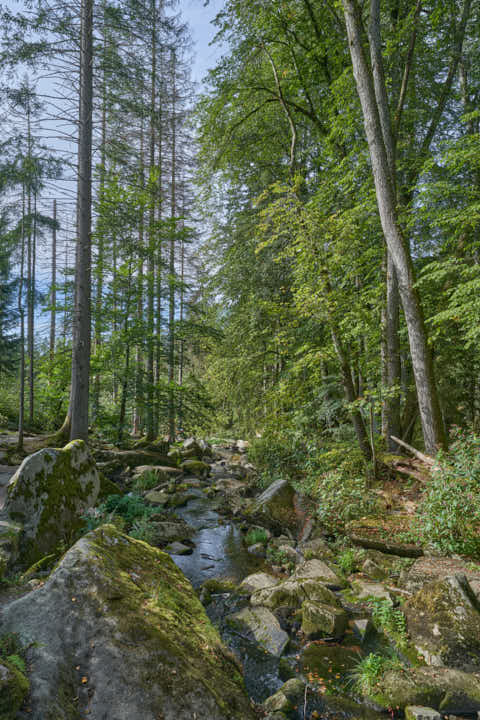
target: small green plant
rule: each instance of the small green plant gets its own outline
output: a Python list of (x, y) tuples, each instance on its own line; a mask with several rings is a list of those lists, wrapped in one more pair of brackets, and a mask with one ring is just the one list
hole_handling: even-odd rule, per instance
[(17, 668), (20, 672), (25, 673), (26, 671), (26, 665), (24, 659), (19, 655), (17, 654), (7, 655), (6, 659), (10, 664)]
[(154, 544), (156, 536), (155, 528), (154, 527), (147, 517), (140, 517), (134, 521), (128, 534), (135, 539), (141, 540), (149, 544)]
[(318, 517), (325, 526), (335, 531), (342, 531), (347, 522), (361, 517), (376, 514), (378, 498), (368, 487), (368, 478), (364, 476), (352, 477), (340, 469), (336, 469), (326, 472), (317, 479), (316, 494), (319, 506)]
[(448, 453), (440, 452), (437, 456), (437, 463), (419, 508), (419, 514), (421, 521), (423, 540), (429, 543), (443, 554), (457, 553), (480, 557), (480, 536), (478, 531), (480, 524), (480, 438), (473, 433), (467, 433), (455, 428), (452, 432), (453, 440)]
[(269, 562), (273, 565), (284, 565), (289, 563), (289, 559), (285, 552), (274, 546), (269, 546), (267, 549), (266, 557)]
[(375, 687), (381, 679), (384, 673), (388, 670), (397, 668), (401, 666), (399, 659), (395, 656), (388, 657), (375, 653), (371, 653), (360, 660), (351, 673), (351, 680), (356, 689), (364, 695), (370, 695), (375, 693)]
[(141, 492), (151, 490), (159, 484), (159, 479), (156, 473), (152, 471), (147, 471), (141, 475), (136, 478), (132, 488), (136, 492)]
[(141, 496), (131, 493), (124, 495), (114, 495), (108, 496), (107, 500), (98, 509), (107, 514), (112, 513), (121, 517), (125, 520), (127, 528), (131, 527), (134, 521), (140, 518), (148, 517), (156, 512), (155, 508), (147, 503)]
[(392, 637), (400, 648), (404, 648), (408, 644), (406, 622), (405, 616), (401, 609), (393, 607), (389, 601), (384, 599), (377, 599), (373, 601), (373, 611), (372, 616), (374, 623)]
[(356, 564), (356, 560), (355, 553), (352, 549), (347, 549), (339, 555), (338, 560), (338, 564), (341, 569), (345, 575), (349, 575), (353, 573), (355, 569)]
[(253, 528), (248, 531), (245, 537), (245, 542), (247, 546), (254, 545), (258, 543), (266, 544), (268, 540), (268, 535), (267, 531), (261, 528)]

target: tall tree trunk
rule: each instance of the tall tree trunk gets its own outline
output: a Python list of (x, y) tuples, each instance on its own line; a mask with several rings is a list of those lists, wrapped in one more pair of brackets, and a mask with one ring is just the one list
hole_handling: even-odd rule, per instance
[(408, 331), (410, 348), (419, 404), (425, 447), (428, 453), (435, 453), (439, 447), (444, 446), (446, 442), (435, 380), (432, 355), (428, 340), (420, 299), (415, 284), (415, 278), (412, 260), (398, 221), (397, 206), (385, 140), (382, 131), (382, 119), (388, 116), (388, 108), (383, 107), (383, 93), (375, 92), (374, 84), (362, 43), (362, 24), (360, 10), (356, 0), (343, 0), (349, 45), (356, 85), (361, 104), (370, 156), (380, 218), (387, 246), (395, 268)]
[[(143, 377), (143, 368), (144, 364), (143, 349), (144, 326), (143, 305), (144, 292), (143, 291), (143, 272), (144, 261), (143, 257), (144, 247), (144, 208), (142, 204), (139, 221), (138, 242), (137, 296), (137, 313), (138, 339), (136, 346), (136, 355), (135, 360), (136, 364), (135, 383), (135, 401), (133, 427), (133, 432), (136, 436), (140, 435), (143, 429), (144, 398)], [(142, 113), (140, 129), (140, 186), (143, 192), (145, 185), (144, 156), (144, 134), (143, 115)]]
[(168, 399), (168, 433), (170, 442), (174, 442), (176, 433), (175, 426), (175, 408), (174, 375), (175, 369), (174, 365), (175, 329), (174, 325), (175, 321), (175, 253), (176, 225), (175, 221), (176, 213), (176, 76), (176, 59), (175, 50), (172, 48), (172, 125), (171, 168), (171, 218), (172, 224), (170, 242), (169, 271), (169, 327), (168, 350), (168, 380), (169, 384)]
[(25, 389), (25, 326), (23, 296), (24, 270), (25, 260), (25, 188), (23, 185), (22, 190), (22, 209), (21, 232), (21, 246), (20, 269), (20, 274), (18, 292), (18, 308), (20, 320), (20, 379), (19, 383), (20, 387), (19, 404), (18, 436), (17, 449), (19, 452), (23, 451), (24, 421)]
[(151, 194), (149, 213), (148, 242), (148, 274), (147, 295), (147, 437), (151, 440), (155, 438), (154, 415), (155, 394), (154, 389), (154, 301), (155, 283), (154, 279), (155, 269), (155, 199), (154, 182), (155, 160), (155, 118), (156, 90), (157, 32), (157, 11), (156, 0), (151, 0), (152, 25), (151, 32), (151, 81), (150, 104), (150, 136), (149, 163)]
[(28, 220), (27, 257), (27, 343), (28, 365), (29, 408), (29, 421), (30, 427), (33, 423), (32, 385), (33, 373), (33, 355), (34, 347), (33, 324), (33, 261), (32, 214), (31, 187), (29, 187), (27, 204)]
[(56, 332), (56, 264), (57, 242), (57, 202), (55, 198), (53, 201), (53, 219), (52, 242), (51, 251), (52, 255), (51, 266), (51, 286), (50, 303), (51, 307), (50, 320), (50, 341), (49, 346), (50, 362), (51, 368), (53, 366), (55, 350)]
[(78, 232), (76, 250), (75, 285), (75, 298), (73, 332), (72, 372), (71, 391), (71, 425), (70, 438), (88, 440), (88, 419), (91, 333), (91, 239), (92, 185), (92, 119), (93, 95), (93, 0), (82, 0), (81, 7), (80, 92), (79, 134), (78, 205)]

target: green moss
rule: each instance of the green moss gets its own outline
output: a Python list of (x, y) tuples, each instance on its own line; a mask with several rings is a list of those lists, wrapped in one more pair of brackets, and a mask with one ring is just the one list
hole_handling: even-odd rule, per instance
[(209, 621), (204, 609), (189, 583), (167, 554), (142, 542), (120, 534), (113, 526), (105, 525), (89, 534), (90, 548), (89, 566), (97, 582), (99, 577), (104, 585), (100, 590), (101, 597), (108, 599), (102, 612), (112, 615), (118, 622), (117, 632), (111, 637), (125, 643), (125, 637), (135, 636), (135, 642), (142, 642), (147, 653), (151, 647), (153, 653), (162, 647), (162, 660), (171, 663), (171, 672), (154, 673), (145, 667), (145, 688), (147, 692), (152, 681), (165, 684), (166, 692), (173, 681), (176, 688), (184, 682), (186, 693), (194, 683), (202, 684), (215, 699), (218, 706), (233, 717), (242, 718), (239, 713), (232, 714), (230, 703), (243, 694), (243, 681), (238, 668), (221, 642), (218, 634)]
[(23, 703), (29, 691), (29, 681), (21, 671), (12, 663), (4, 659), (0, 659), (0, 718), (3, 720), (14, 720)]

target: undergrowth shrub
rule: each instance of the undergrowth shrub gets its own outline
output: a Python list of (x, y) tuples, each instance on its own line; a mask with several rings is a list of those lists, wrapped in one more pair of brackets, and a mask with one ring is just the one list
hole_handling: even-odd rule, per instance
[(421, 522), (421, 533), (424, 540), (443, 554), (458, 553), (480, 557), (480, 437), (471, 432), (465, 432), (455, 427), (452, 433), (453, 439), (448, 453), (440, 452), (437, 456), (437, 465), (428, 484), (418, 511)]
[(343, 467), (326, 473), (316, 480), (316, 498), (318, 502), (318, 509), (317, 514), (319, 519), (325, 526), (333, 531), (339, 531), (343, 530), (347, 522), (368, 515), (374, 515), (378, 509), (378, 502), (377, 495), (368, 488), (368, 479), (364, 476), (351, 476), (345, 473)]

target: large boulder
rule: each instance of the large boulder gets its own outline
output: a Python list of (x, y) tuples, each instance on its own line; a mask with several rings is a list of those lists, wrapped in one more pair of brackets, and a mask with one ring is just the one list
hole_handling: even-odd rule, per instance
[(255, 642), (266, 651), (272, 655), (280, 657), (289, 642), (289, 635), (282, 629), (278, 620), (272, 612), (266, 608), (262, 607), (249, 608), (247, 607), (236, 613), (227, 616), (226, 621), (227, 625), (244, 636), (245, 638)]
[(421, 557), (415, 561), (407, 573), (404, 574), (405, 585), (408, 590), (412, 592), (417, 592), (427, 583), (448, 578), (455, 575), (465, 575), (469, 583), (474, 590), (480, 585), (480, 567), (464, 561), (457, 557)]
[(191, 720), (195, 715), (213, 720), (252, 720), (252, 712), (236, 662), (222, 644), (190, 584), (167, 554), (120, 533), (110, 525), (99, 528), (80, 539), (67, 553), (44, 585), (5, 607), (0, 625), (0, 633), (17, 632), (25, 646), (29, 647), (27, 659), (31, 670), (30, 719), (35, 720), (69, 720), (82, 717), (154, 720)]
[(404, 605), (409, 636), (418, 651), (425, 659), (427, 664), (440, 666), (445, 665), (468, 671), (473, 670), (480, 670), (480, 614), (477, 609), (475, 597), (469, 586), (465, 576), (454, 576), (427, 584)]
[(308, 637), (319, 637), (340, 638), (345, 632), (348, 625), (348, 614), (341, 608), (321, 603), (306, 601), (302, 607), (302, 632)]
[(468, 674), (455, 669), (443, 667), (436, 668), (429, 667), (425, 668), (415, 668), (392, 670), (388, 671), (376, 685), (375, 693), (370, 697), (377, 705), (387, 710), (394, 708), (404, 709), (408, 706), (425, 706), (439, 711), (443, 714), (474, 714), (480, 710), (480, 675)]
[(95, 505), (100, 489), (100, 479), (95, 463), (85, 443), (81, 440), (75, 440), (62, 449), (45, 448), (26, 458), (10, 481), (7, 490), (7, 496), (4, 508), (4, 515), (23, 526), (18, 545), (18, 556), (16, 560), (22, 565), (31, 565), (48, 554), (58, 552), (62, 544), (69, 546), (84, 525), (83, 516), (87, 510)]
[(287, 480), (279, 479), (270, 485), (256, 500), (253, 506), (253, 511), (259, 515), (263, 523), (275, 529), (284, 530), (288, 528), (296, 533), (299, 523), (295, 505), (295, 500), (296, 494), (294, 489)]
[(306, 561), (298, 566), (294, 574), (295, 578), (312, 579), (323, 583), (328, 587), (332, 589), (337, 589), (344, 588), (347, 584), (345, 580), (323, 561), (318, 559), (312, 559)]
[(305, 601), (309, 600), (315, 603), (320, 603), (334, 606), (338, 606), (338, 601), (335, 595), (321, 583), (313, 579), (306, 579), (302, 580), (294, 579), (290, 579), (273, 586), (261, 588), (255, 591), (252, 595), (250, 601), (253, 606), (264, 606), (272, 609), (276, 609), (280, 607), (300, 608)]

